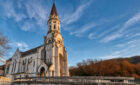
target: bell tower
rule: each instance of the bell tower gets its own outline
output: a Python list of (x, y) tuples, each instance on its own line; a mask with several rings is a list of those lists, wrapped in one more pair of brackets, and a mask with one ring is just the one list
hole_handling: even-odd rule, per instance
[(54, 2), (53, 5), (49, 18), (48, 23), (48, 33), (52, 32), (50, 31), (60, 32), (60, 23), (59, 16), (58, 16), (55, 4)]
[(60, 22), (58, 14), (56, 8), (55, 3), (53, 3), (53, 4), (49, 18), (47, 23), (48, 25), (48, 30), (47, 35), (48, 36), (44, 37), (44, 48), (45, 52), (44, 61), (46, 64), (48, 68), (48, 72), (47, 70), (48, 76), (69, 76), (68, 60), (67, 52), (65, 47), (64, 44), (63, 40), (64, 40), (61, 34), (60, 29), (60, 23), (62, 22)]

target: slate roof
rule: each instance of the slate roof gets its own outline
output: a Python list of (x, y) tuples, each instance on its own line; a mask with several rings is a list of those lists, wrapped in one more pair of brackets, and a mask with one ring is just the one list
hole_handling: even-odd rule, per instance
[(5, 66), (6, 65), (1, 65), (0, 68), (0, 70), (4, 70)]
[(8, 62), (12, 60), (12, 58), (10, 58), (5, 61)]
[(20, 52), (22, 57), (26, 56), (33, 53), (36, 53), (38, 48), (39, 48), (43, 45), (39, 46), (35, 48), (28, 50), (24, 52)]

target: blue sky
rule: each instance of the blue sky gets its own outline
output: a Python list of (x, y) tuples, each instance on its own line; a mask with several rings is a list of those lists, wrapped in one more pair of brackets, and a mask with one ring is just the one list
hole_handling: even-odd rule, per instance
[[(121, 57), (128, 57), (136, 55), (140, 55), (140, 4), (140, 0), (55, 0), (56, 5), (57, 9), (61, 22), (61, 31), (64, 38), (64, 42), (68, 52), (69, 61), (69, 65), (76, 65), (76, 63), (86, 59), (107, 59)], [(5, 57), (5, 60), (12, 56), (18, 46), (21, 51), (25, 51), (43, 44), (43, 36), (47, 34), (47, 22), (50, 12), (52, 5), (52, 0), (0, 0), (0, 29), (4, 34), (6, 36), (10, 39), (10, 44), (12, 48)]]

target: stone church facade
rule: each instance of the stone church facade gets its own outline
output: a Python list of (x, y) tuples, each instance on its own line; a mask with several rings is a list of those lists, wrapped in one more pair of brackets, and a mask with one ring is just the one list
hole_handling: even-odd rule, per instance
[(48, 32), (46, 36), (44, 38), (44, 44), (35, 48), (29, 50), (24, 52), (21, 52), (18, 48), (16, 51), (12, 57), (12, 58), (6, 61), (4, 75), (8, 77), (16, 78), (27, 77), (38, 77), (59, 76), (69, 76), (68, 58), (67, 52), (65, 47), (64, 44), (63, 38), (60, 31), (60, 22), (55, 5), (54, 3), (49, 17), (48, 23), (47, 21), (48, 27)]

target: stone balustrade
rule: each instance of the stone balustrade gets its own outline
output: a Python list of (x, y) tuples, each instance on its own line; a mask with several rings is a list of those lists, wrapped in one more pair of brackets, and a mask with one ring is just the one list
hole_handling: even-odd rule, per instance
[(53, 84), (54, 85), (59, 85), (57, 84), (62, 85), (137, 85), (134, 82), (135, 78), (131, 77), (110, 77), (94, 76), (90, 76), (86, 77), (82, 76), (83, 77), (79, 76), (75, 76), (71, 77), (45, 77), (47, 78), (43, 77), (38, 77), (22, 78), (16, 78), (14, 82), (14, 85), (28, 85), (28, 84), (32, 85), (36, 84), (43, 85), (47, 84), (49, 85)]

